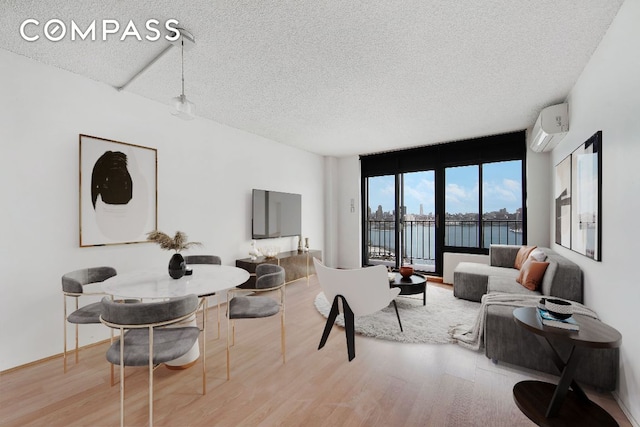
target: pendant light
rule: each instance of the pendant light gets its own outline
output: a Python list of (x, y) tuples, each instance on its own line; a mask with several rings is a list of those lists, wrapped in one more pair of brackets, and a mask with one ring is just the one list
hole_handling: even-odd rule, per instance
[(186, 98), (184, 88), (184, 38), (185, 34), (182, 34), (180, 38), (181, 52), (181, 85), (182, 90), (180, 95), (174, 98), (173, 98), (175, 109), (172, 113), (175, 116), (180, 118), (184, 120), (193, 120), (195, 117), (195, 105)]

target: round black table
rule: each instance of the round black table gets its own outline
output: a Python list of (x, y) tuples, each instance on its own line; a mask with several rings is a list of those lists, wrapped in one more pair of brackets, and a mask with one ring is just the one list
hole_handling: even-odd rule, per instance
[[(573, 316), (580, 327), (579, 331), (571, 331), (544, 325), (539, 320), (536, 307), (522, 307), (514, 310), (513, 314), (515, 322), (535, 335), (562, 374), (557, 385), (539, 381), (523, 381), (516, 384), (513, 389), (513, 394), (516, 405), (527, 417), (540, 426), (619, 426), (614, 418), (602, 408), (590, 400), (582, 389), (573, 378), (583, 352), (591, 348), (615, 348), (620, 346), (622, 337), (618, 331), (602, 322), (587, 316), (575, 314)], [(566, 362), (562, 359), (549, 340), (551, 337), (568, 341), (572, 346), (569, 358)]]
[(426, 288), (427, 280), (425, 276), (417, 274), (413, 274), (408, 278), (404, 278), (398, 273), (394, 273), (396, 277), (392, 280), (390, 280), (390, 287), (399, 287), (401, 290), (400, 295), (413, 295), (423, 293), (423, 305), (426, 305)]

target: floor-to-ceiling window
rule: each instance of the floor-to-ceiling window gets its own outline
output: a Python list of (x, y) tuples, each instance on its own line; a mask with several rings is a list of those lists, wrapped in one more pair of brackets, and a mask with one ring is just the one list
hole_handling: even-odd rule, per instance
[(367, 243), (365, 254), (367, 258), (366, 264), (381, 264), (395, 268), (403, 264), (410, 264), (420, 271), (435, 272), (436, 246), (434, 176), (434, 171), (421, 171), (401, 174), (376, 176), (366, 178), (367, 200), (367, 211), (365, 215), (365, 239)]
[(363, 259), (365, 265), (382, 264), (392, 267), (409, 264), (420, 271), (438, 274), (442, 273), (442, 253), (448, 252), (487, 253), (490, 244), (521, 244), (526, 241), (526, 213), (524, 208), (525, 182), (524, 170), (526, 149), (524, 131), (389, 153), (361, 156), (363, 207)]

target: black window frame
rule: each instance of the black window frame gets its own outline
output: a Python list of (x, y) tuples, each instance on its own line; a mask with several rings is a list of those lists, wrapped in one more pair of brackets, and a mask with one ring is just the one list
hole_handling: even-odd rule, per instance
[[(527, 239), (526, 179), (526, 130), (513, 132), (419, 147), (409, 149), (364, 155), (360, 155), (362, 207), (361, 218), (361, 231), (366, 230), (368, 198), (367, 178), (385, 175), (397, 175), (405, 173), (431, 170), (435, 171), (437, 227), (444, 221), (445, 169), (449, 167), (479, 165), (480, 186), (482, 187), (482, 164), (518, 160), (522, 161), (522, 242), (526, 245)], [(457, 247), (444, 245), (444, 233), (440, 233), (436, 245), (443, 249), (438, 251), (436, 265), (442, 267), (442, 255), (444, 251), (463, 253), (488, 254), (488, 248), (483, 248), (482, 237), (478, 241), (478, 247)], [(363, 235), (362, 246), (363, 263), (366, 258), (367, 238)], [(482, 203), (482, 190), (479, 192), (479, 220), (483, 220)], [(442, 274), (441, 270), (435, 273)]]

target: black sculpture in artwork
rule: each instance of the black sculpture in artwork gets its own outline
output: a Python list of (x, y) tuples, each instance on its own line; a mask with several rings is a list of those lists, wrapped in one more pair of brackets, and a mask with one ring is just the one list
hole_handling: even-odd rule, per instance
[(101, 195), (102, 201), (107, 204), (118, 205), (127, 204), (132, 198), (132, 179), (127, 168), (127, 156), (121, 152), (106, 151), (96, 162), (92, 172), (91, 189), (92, 203), (95, 210), (98, 195)]

